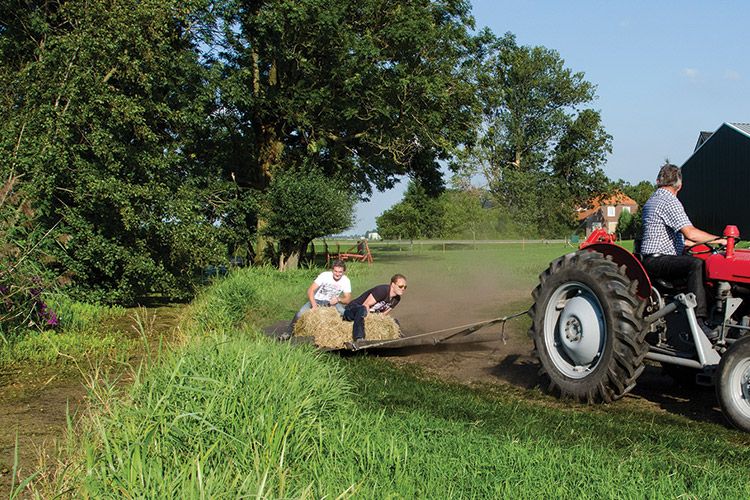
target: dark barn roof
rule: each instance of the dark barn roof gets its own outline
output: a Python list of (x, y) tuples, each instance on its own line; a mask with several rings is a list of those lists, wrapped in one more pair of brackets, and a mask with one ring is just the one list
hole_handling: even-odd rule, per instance
[(704, 131), (700, 131), (699, 137), (695, 147), (694, 150), (695, 151), (713, 135), (713, 132)]
[(727, 224), (739, 226), (741, 236), (750, 240), (750, 204), (747, 197), (750, 192), (750, 123), (724, 123), (717, 130), (706, 137), (701, 131), (695, 151), (682, 166), (683, 180), (683, 187), (679, 195), (693, 224), (701, 229), (720, 235)]

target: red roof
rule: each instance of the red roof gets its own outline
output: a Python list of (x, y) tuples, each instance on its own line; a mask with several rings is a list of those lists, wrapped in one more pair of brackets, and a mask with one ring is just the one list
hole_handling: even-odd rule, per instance
[(577, 218), (580, 222), (595, 213), (603, 206), (610, 206), (627, 205), (637, 207), (637, 203), (633, 199), (621, 192), (619, 192), (609, 196), (599, 197), (591, 200), (589, 208), (578, 208)]

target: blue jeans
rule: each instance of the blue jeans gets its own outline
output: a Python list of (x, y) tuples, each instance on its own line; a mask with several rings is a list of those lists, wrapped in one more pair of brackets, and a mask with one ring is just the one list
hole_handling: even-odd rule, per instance
[[(294, 317), (290, 325), (293, 326), (305, 312), (309, 311), (312, 307), (311, 303), (308, 301), (301, 307)], [(315, 300), (316, 304), (321, 307), (330, 307), (331, 305), (329, 301), (321, 300)], [(334, 306), (339, 314), (343, 315), (345, 310), (344, 306), (340, 303), (337, 302)]]
[(365, 331), (364, 320), (368, 313), (367, 307), (357, 304), (349, 304), (345, 309), (343, 316), (343, 320), (353, 322), (352, 336), (354, 341), (360, 340), (365, 338)]

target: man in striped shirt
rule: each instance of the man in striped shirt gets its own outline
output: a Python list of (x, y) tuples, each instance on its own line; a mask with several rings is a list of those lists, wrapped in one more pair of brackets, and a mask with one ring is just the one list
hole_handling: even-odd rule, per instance
[(701, 230), (693, 226), (677, 196), (682, 186), (682, 176), (680, 167), (667, 163), (661, 167), (657, 180), (657, 189), (642, 208), (643, 228), (641, 250), (643, 264), (650, 276), (670, 280), (687, 276), (687, 290), (695, 294), (696, 302), (695, 314), (698, 319), (698, 323), (709, 338), (715, 338), (718, 333), (706, 325), (707, 309), (706, 295), (703, 280), (703, 260), (682, 253), (685, 248), (700, 242), (714, 241), (719, 244), (726, 244), (726, 240)]

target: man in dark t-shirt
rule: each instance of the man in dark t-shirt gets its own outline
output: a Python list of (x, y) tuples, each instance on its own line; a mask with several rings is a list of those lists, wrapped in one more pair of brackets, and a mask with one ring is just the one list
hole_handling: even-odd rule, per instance
[(379, 285), (368, 290), (355, 299), (351, 300), (346, 307), (343, 317), (344, 320), (353, 322), (353, 339), (356, 348), (357, 341), (365, 339), (365, 334), (364, 319), (368, 313), (372, 313), (389, 314), (391, 310), (399, 304), (401, 298), (407, 287), (406, 278), (400, 274), (396, 274), (391, 279), (389, 284)]

